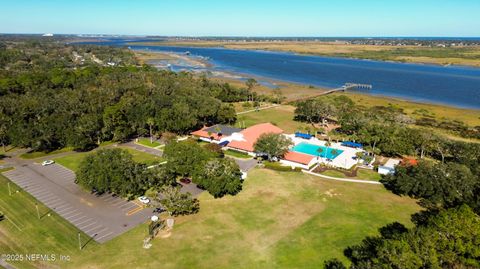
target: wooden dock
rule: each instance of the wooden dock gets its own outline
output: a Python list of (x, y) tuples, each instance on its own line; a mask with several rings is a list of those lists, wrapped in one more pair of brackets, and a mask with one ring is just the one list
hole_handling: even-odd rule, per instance
[(301, 101), (317, 97), (331, 94), (337, 92), (344, 92), (348, 90), (357, 89), (364, 89), (369, 90), (373, 88), (373, 86), (369, 84), (349, 83), (345, 83), (342, 87), (334, 89), (321, 93), (317, 95), (295, 100), (296, 101)]

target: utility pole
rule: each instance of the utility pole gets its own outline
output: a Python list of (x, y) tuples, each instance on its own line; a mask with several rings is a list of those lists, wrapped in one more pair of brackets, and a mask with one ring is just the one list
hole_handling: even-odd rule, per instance
[(81, 235), (79, 231), (78, 233), (78, 237), (79, 245), (79, 249), (82, 250), (81, 239)]
[(12, 194), (11, 191), (10, 182), (7, 183), (8, 185), (9, 196), (13, 195)]
[(38, 203), (35, 203), (37, 214), (38, 219), (40, 219), (40, 215), (38, 205)]

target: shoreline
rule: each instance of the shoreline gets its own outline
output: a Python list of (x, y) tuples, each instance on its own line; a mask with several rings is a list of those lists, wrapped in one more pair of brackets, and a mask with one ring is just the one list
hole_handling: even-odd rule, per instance
[[(259, 76), (223, 71), (222, 72), (214, 70), (210, 71), (204, 70), (213, 74), (212, 78), (223, 80), (233, 83), (233, 81), (237, 81), (243, 83), (246, 78), (251, 77), (267, 83), (263, 84), (270, 84), (269, 90), (270, 92), (276, 88), (283, 90), (290, 88), (302, 89), (304, 91), (305, 87), (310, 92), (317, 90), (311, 94), (307, 94), (304, 92), (302, 98), (298, 98), (296, 99), (311, 98), (317, 95), (321, 95), (323, 93), (317, 91), (327, 91), (333, 89), (333, 88), (316, 85), (315, 84), (313, 90), (310, 85), (283, 80), (278, 80)], [(382, 94), (359, 91), (352, 90), (345, 93), (366, 95), (387, 100), (398, 102), (406, 102), (419, 105), (424, 105), (440, 107), (445, 107), (467, 111), (480, 111), (480, 108), (470, 107), (466, 107), (458, 105), (450, 104), (445, 103), (411, 99), (407, 97), (399, 96), (391, 96)], [(182, 55), (178, 55), (178, 53), (130, 49), (135, 53), (146, 53), (150, 55), (158, 55), (160, 60), (169, 60), (165, 58), (179, 58), (183, 60), (187, 60), (192, 63), (198, 63), (203, 61), (205, 68), (212, 66), (205, 62), (208, 60), (193, 59), (190, 57)], [(198, 70), (191, 73), (199, 74)], [(154, 61), (155, 60), (150, 58), (148, 62)], [(287, 100), (291, 102), (296, 100)], [(307, 96), (309, 95), (315, 95), (313, 96)], [(156, 66), (153, 64), (149, 63), (150, 64)]]
[[(472, 59), (452, 58), (440, 58), (416, 56), (396, 56), (399, 57), (405, 57), (405, 59), (380, 59), (373, 57), (358, 57), (352, 56), (347, 53), (335, 52), (326, 53), (302, 51), (297, 49), (261, 47), (262, 43), (230, 43), (218, 41), (219, 42), (184, 42), (162, 41), (154, 41), (152, 42), (127, 42), (126, 44), (130, 46), (140, 45), (147, 46), (181, 47), (189, 48), (215, 48), (215, 47), (234, 50), (259, 51), (287, 53), (306, 56), (313, 56), (337, 58), (347, 59), (364, 60), (395, 63), (414, 64), (427, 65), (442, 66), (446, 67), (450, 66), (467, 67), (480, 69), (480, 62)], [(396, 49), (402, 49), (404, 48), (415, 49), (415, 47), (384, 47), (369, 45), (376, 48), (372, 50), (372, 52), (393, 51)], [(471, 64), (465, 63), (441, 63), (436, 61), (446, 60), (448, 59), (458, 61), (477, 61)], [(418, 59), (415, 61), (415, 57), (424, 59), (423, 61)], [(318, 44), (326, 46), (332, 44), (325, 44)], [(280, 44), (289, 45), (288, 43), (278, 43)], [(354, 47), (357, 45), (352, 45), (350, 46)]]

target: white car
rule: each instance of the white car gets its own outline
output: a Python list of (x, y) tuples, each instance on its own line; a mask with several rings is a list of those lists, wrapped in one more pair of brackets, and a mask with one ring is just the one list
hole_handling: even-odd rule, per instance
[(52, 160), (46, 160), (42, 162), (42, 166), (46, 166), (56, 163)]
[(144, 204), (148, 204), (150, 203), (150, 199), (144, 196), (142, 196), (138, 198), (139, 201)]

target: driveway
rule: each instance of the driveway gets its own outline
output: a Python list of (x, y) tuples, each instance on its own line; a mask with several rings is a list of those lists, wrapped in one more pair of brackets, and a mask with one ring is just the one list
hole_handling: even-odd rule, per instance
[(163, 153), (163, 151), (154, 148), (148, 147), (138, 144), (133, 141), (129, 141), (131, 142), (128, 142), (120, 145), (128, 147), (144, 152), (161, 157), (162, 157)]
[(242, 159), (234, 158), (235, 161), (239, 166), (242, 172), (247, 172), (253, 168), (257, 165), (257, 160), (255, 159)]
[(99, 196), (86, 192), (74, 183), (75, 175), (72, 171), (61, 166), (55, 164), (47, 166), (43, 166), (37, 163), (25, 163), (27, 164), (17, 165), (16, 169), (2, 173), (13, 182), (29, 193), (52, 210), (99, 243), (104, 243), (148, 220), (152, 213), (152, 209), (145, 209), (136, 201), (127, 201), (121, 198), (106, 194)]

